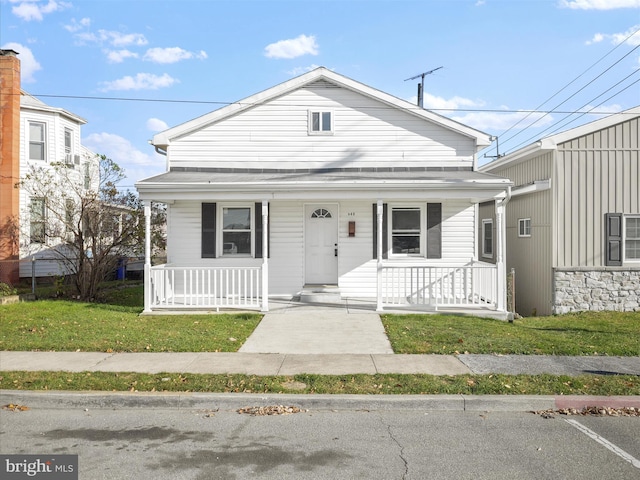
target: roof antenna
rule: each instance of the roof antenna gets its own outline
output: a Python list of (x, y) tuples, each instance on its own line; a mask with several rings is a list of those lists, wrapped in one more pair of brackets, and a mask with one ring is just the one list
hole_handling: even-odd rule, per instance
[(418, 90), (417, 105), (421, 108), (423, 108), (423, 92), (424, 80), (425, 76), (431, 74), (436, 71), (444, 67), (441, 66), (426, 72), (417, 75), (407, 79), (404, 81), (409, 81), (421, 77), (421, 81), (418, 85)]
[(495, 156), (484, 154), (484, 158), (498, 159), (505, 155), (505, 154), (500, 155), (499, 148), (499, 137), (497, 136), (491, 136), (490, 139), (491, 142), (496, 141), (496, 154)]

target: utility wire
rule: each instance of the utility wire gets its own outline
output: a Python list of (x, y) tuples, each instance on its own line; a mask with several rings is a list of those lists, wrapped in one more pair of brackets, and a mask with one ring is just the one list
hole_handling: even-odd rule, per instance
[[(640, 44), (636, 46), (623, 56), (594, 78), (563, 101), (555, 106), (550, 110), (554, 111), (586, 88), (592, 84), (628, 56), (640, 47)], [(545, 113), (524, 129), (516, 133), (502, 142), (503, 144), (511, 140), (526, 131), (526, 129), (531, 128), (548, 115), (548, 113)], [(633, 72), (634, 74), (637, 70)]]
[[(539, 105), (532, 111), (523, 111), (520, 113), (527, 113), (527, 114), (501, 134), (500, 137), (504, 136), (538, 110), (544, 105), (578, 80), (594, 67), (620, 47), (625, 44), (628, 40), (639, 32), (640, 32), (640, 28), (638, 28), (599, 59), (579, 75)], [(560, 113), (554, 110), (567, 101), (568, 99), (561, 103), (537, 119), (536, 121), (524, 128), (519, 132), (513, 135), (502, 142), (508, 142), (534, 125), (549, 113)], [(569, 98), (571, 98), (592, 83), (615, 65), (634, 51), (637, 47), (637, 46), (619, 60), (598, 76)]]
[[(561, 126), (549, 133), (548, 135), (550, 135), (581, 117), (591, 112), (596, 108), (605, 102), (621, 93), (640, 81), (639, 79), (624, 88), (597, 105), (584, 112), (579, 111), (587, 107), (593, 102), (622, 83), (626, 80), (640, 71), (640, 68), (635, 70), (630, 74), (582, 106), (578, 110), (579, 116), (565, 123)], [(569, 114), (540, 132), (538, 132), (533, 136), (511, 148), (512, 151), (536, 138), (541, 138), (544, 134), (544, 133), (561, 123), (569, 117), (575, 114)]]

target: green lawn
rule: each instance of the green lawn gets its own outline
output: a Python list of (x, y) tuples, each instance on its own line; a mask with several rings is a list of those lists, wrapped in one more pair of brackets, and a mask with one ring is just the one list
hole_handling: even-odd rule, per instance
[[(207, 351), (236, 352), (258, 324), (262, 316), (254, 313), (203, 315), (167, 315), (139, 316), (140, 307), (108, 304), (95, 304), (58, 300), (44, 300), (10, 305), (0, 307), (1, 326), (0, 341), (0, 350), (49, 351), (151, 352), (198, 352)], [(126, 298), (135, 293), (133, 288), (126, 291)]]
[[(640, 395), (640, 379), (633, 375), (584, 375), (576, 377), (545, 375), (469, 375), (447, 376), (412, 375), (299, 375), (288, 377), (261, 377), (246, 375), (150, 374), (94, 372), (20, 372), (0, 371), (0, 389), (57, 390), (293, 393), (393, 394), (527, 394)], [(0, 307), (0, 350), (151, 352), (174, 351), (236, 351), (260, 322), (261, 314), (235, 314), (138, 316), (142, 309), (142, 286), (116, 288), (112, 285), (103, 292), (104, 303), (94, 304), (64, 300), (44, 300)], [(512, 323), (469, 317), (433, 315), (382, 315), (383, 323), (396, 353), (469, 353), (591, 355), (640, 355), (640, 313), (601, 312), (559, 316), (520, 319)]]
[(383, 315), (382, 319), (395, 353), (437, 353), (444, 354), (469, 353), (583, 355), (640, 356), (640, 312), (586, 312), (559, 316), (522, 318), (510, 323), (502, 321), (447, 315)]
[[(95, 304), (63, 300), (45, 300), (0, 306), (0, 350), (150, 352), (237, 351), (261, 320), (261, 314), (166, 315), (140, 316), (142, 308), (142, 286), (123, 287), (112, 284), (103, 293), (104, 303)], [(412, 354), (433, 353), (446, 354), (469, 353), (585, 355), (640, 356), (640, 313), (602, 312), (589, 312), (559, 316), (523, 318), (512, 323), (479, 318), (448, 315), (382, 315), (383, 323), (395, 352)]]

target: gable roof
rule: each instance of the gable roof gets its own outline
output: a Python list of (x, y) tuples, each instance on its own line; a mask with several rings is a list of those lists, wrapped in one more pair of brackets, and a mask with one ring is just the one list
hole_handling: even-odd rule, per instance
[(608, 128), (632, 119), (640, 117), (640, 106), (632, 108), (585, 124), (562, 132), (544, 137), (537, 141), (522, 148), (479, 167), (479, 171), (487, 172), (506, 165), (519, 163), (546, 152), (556, 150), (558, 145), (578, 138), (591, 133)]
[(21, 89), (20, 103), (21, 109), (25, 109), (56, 114), (63, 116), (81, 125), (88, 123), (85, 119), (68, 111), (61, 108), (55, 107), (49, 105), (25, 91)]
[(273, 99), (306, 86), (315, 82), (324, 81), (355, 92), (434, 123), (465, 136), (475, 139), (477, 147), (482, 147), (490, 145), (490, 135), (467, 126), (448, 118), (420, 108), (411, 103), (356, 81), (323, 67), (319, 67), (311, 71), (239, 101), (154, 135), (152, 145), (164, 149), (169, 146), (172, 140), (243, 111), (268, 102)]

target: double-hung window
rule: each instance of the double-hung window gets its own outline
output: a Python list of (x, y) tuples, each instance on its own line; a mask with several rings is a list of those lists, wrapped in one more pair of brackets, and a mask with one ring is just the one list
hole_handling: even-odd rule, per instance
[(488, 258), (493, 258), (493, 219), (482, 219), (482, 256)]
[(636, 262), (640, 261), (640, 216), (625, 216), (625, 231), (624, 244), (625, 260), (628, 261)]
[(222, 206), (222, 251), (223, 255), (251, 255), (252, 251), (252, 231), (251, 227), (252, 209), (250, 206)]
[(29, 122), (29, 160), (45, 160), (46, 148), (46, 131), (45, 124), (41, 122)]
[(46, 205), (45, 198), (41, 197), (32, 197), (30, 204), (30, 243), (45, 243), (46, 235), (46, 230), (45, 226), (46, 218)]
[(422, 253), (422, 221), (423, 213), (421, 207), (391, 207), (391, 235), (392, 255), (420, 256)]
[(333, 117), (332, 112), (328, 111), (309, 111), (309, 134), (333, 134)]

